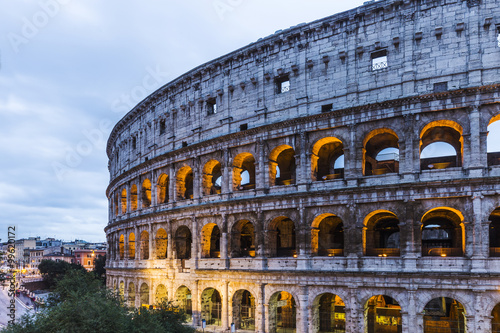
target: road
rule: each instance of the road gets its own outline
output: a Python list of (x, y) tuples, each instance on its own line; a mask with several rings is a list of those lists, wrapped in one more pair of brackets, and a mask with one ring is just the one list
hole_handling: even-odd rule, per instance
[[(0, 292), (0, 329), (7, 325), (8, 321), (12, 319), (8, 315), (11, 310), (7, 308), (10, 304), (10, 299), (11, 299), (8, 295), (8, 286), (6, 285), (1, 287)], [(16, 314), (15, 312), (16, 319), (21, 317), (25, 313), (28, 311), (24, 304), (23, 304), (18, 300), (16, 298)]]

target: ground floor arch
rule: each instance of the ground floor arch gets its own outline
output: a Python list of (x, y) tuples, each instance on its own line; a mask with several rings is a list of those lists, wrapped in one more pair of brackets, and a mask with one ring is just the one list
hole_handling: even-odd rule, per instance
[(255, 316), (256, 302), (255, 298), (249, 291), (245, 290), (239, 290), (233, 295), (232, 306), (233, 313), (232, 315), (233, 321), (236, 329), (249, 330), (255, 330)]
[(500, 333), (500, 303), (496, 305), (492, 311), (491, 316), (492, 319), (491, 328), (492, 333)]
[(128, 305), (133, 307), (134, 305), (135, 307), (135, 303), (136, 295), (135, 286), (133, 282), (131, 282), (129, 283), (128, 292)]
[(146, 283), (142, 283), (140, 289), (140, 305), (143, 306), (149, 306), (149, 287)]
[(402, 332), (402, 325), (401, 308), (398, 302), (389, 296), (383, 295), (377, 295), (372, 297), (366, 302), (364, 310), (365, 333), (397, 333)]
[(439, 297), (428, 302), (424, 309), (424, 333), (465, 333), (466, 331), (465, 309), (461, 303), (454, 299), (446, 297)]
[(201, 295), (201, 310), (200, 312), (201, 316), (201, 320), (205, 320), (207, 325), (222, 326), (222, 299), (220, 293), (216, 289), (212, 288), (206, 288)]
[(312, 332), (319, 333), (344, 333), (346, 324), (345, 311), (345, 305), (342, 299), (337, 295), (330, 293), (325, 293), (316, 297), (313, 303), (312, 320), (311, 324)]
[(163, 302), (167, 302), (168, 300), (168, 293), (167, 289), (163, 284), (159, 284), (156, 289), (155, 298), (155, 304), (157, 304), (157, 305)]
[(175, 295), (175, 299), (174, 302), (177, 307), (186, 314), (187, 318), (186, 322), (191, 322), (192, 320), (192, 294), (190, 289), (185, 286), (180, 286), (176, 291)]
[(269, 333), (296, 333), (297, 319), (296, 321), (297, 314), (296, 303), (294, 297), (289, 293), (285, 291), (281, 291), (273, 294), (270, 299), (269, 304)]

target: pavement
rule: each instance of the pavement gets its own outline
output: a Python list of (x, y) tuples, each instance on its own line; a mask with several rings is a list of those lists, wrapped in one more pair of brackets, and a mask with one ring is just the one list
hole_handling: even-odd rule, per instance
[[(8, 308), (11, 299), (8, 294), (8, 285), (0, 287), (0, 329), (7, 326), (8, 322), (11, 318), (7, 315), (11, 312)], [(24, 295), (16, 298), (15, 306), (16, 310), (15, 315), (16, 319), (20, 318), (21, 316), (29, 311), (33, 311), (32, 301)]]

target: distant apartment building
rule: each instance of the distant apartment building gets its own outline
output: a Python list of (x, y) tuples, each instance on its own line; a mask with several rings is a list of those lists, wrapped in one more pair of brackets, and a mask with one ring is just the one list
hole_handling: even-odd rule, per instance
[(94, 266), (94, 262), (99, 256), (103, 256), (107, 253), (106, 252), (105, 250), (96, 250), (84, 249), (74, 250), (74, 255), (77, 263), (81, 264), (87, 271), (93, 270)]

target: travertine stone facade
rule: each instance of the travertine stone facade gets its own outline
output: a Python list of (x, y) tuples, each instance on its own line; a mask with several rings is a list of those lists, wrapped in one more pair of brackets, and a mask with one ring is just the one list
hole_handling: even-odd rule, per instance
[[(233, 323), (242, 331), (271, 332), (500, 332), (500, 154), (488, 149), (488, 126), (500, 118), (500, 0), (382, 0), (330, 17), (284, 30), (198, 67), (162, 87), (130, 111), (113, 129), (107, 147), (111, 180), (107, 193), (109, 204), (107, 283), (133, 305), (152, 304), (163, 298), (173, 299), (191, 315), (192, 324), (199, 326), (204, 318), (212, 329), (223, 331)], [(438, 142), (447, 144), (455, 153), (429, 157), (421, 152)]]

